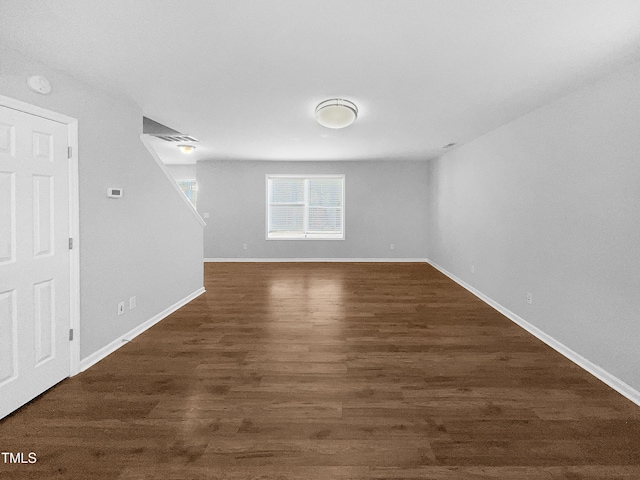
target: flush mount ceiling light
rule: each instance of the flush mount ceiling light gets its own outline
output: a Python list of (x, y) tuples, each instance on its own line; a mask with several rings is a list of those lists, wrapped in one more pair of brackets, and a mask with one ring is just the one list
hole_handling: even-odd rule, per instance
[(191, 145), (178, 145), (178, 147), (182, 153), (188, 154), (193, 152), (193, 149), (194, 151), (196, 147)]
[(316, 119), (320, 125), (327, 127), (327, 128), (338, 129), (346, 127), (352, 124), (357, 118), (358, 110), (355, 104), (347, 100), (341, 99), (332, 99), (321, 102), (316, 109)]

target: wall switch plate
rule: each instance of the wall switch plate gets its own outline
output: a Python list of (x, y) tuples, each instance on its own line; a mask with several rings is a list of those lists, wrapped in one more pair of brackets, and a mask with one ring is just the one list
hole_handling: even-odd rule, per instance
[(395, 244), (391, 243), (393, 244), (390, 244), (390, 249), (393, 250), (395, 249)]
[(475, 272), (475, 266), (473, 265), (471, 265), (471, 273), (474, 274)]
[(118, 302), (117, 315), (119, 316), (123, 314), (124, 314), (125, 308), (125, 304), (124, 302), (120, 302), (119, 304)]
[(526, 300), (528, 304), (532, 304), (533, 300), (532, 297), (532, 293), (528, 292), (527, 292), (526, 296)]
[(129, 304), (130, 310), (136, 308), (137, 304), (137, 300), (136, 296), (131, 296), (129, 300)]
[(243, 249), (246, 250), (248, 249), (248, 244), (244, 243), (243, 245)]
[(209, 218), (209, 213), (203, 213), (203, 218)]

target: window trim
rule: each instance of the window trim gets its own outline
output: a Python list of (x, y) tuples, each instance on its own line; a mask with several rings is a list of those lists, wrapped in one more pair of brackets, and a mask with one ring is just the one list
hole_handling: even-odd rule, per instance
[[(346, 179), (344, 174), (265, 174), (265, 193), (263, 197), (265, 202), (265, 239), (269, 241), (346, 241), (346, 217), (345, 213), (346, 197)], [(301, 236), (269, 237), (269, 180), (272, 178), (300, 178), (304, 179), (323, 178), (338, 178), (342, 180), (342, 237), (322, 237), (318, 236), (312, 237)], [(304, 204), (308, 206), (308, 201)], [(305, 216), (308, 214), (305, 210)]]

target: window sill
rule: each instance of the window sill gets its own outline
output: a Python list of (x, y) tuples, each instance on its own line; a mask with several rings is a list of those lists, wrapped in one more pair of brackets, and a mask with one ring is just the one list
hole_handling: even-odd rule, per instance
[(345, 236), (337, 237), (320, 237), (316, 236), (308, 237), (293, 237), (289, 236), (285, 237), (271, 237), (267, 236), (265, 240), (273, 240), (278, 241), (282, 240), (305, 241), (324, 241), (328, 240), (330, 241), (341, 240), (345, 240)]

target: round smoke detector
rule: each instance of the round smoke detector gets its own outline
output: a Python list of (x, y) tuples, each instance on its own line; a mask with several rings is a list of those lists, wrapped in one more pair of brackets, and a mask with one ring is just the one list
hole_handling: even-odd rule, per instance
[(38, 93), (45, 95), (49, 94), (51, 91), (51, 86), (48, 80), (44, 76), (36, 75), (28, 78), (27, 83), (32, 90)]
[(341, 99), (332, 99), (321, 102), (316, 108), (316, 119), (320, 125), (322, 125), (328, 128), (337, 129), (343, 128), (352, 124), (357, 118), (358, 110), (355, 104), (347, 100)]

